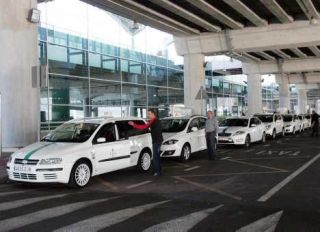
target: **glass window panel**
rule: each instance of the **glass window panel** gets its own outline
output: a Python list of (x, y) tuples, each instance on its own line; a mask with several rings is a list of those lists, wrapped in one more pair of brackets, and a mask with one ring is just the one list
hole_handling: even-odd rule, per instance
[(107, 55), (115, 56), (119, 56), (119, 49), (118, 47), (107, 44), (101, 44), (101, 53)]
[(87, 58), (87, 54), (85, 51), (81, 50), (73, 49), (69, 49), (65, 47), (49, 44), (48, 45), (48, 49), (49, 69), (49, 73), (56, 73), (68, 75), (78, 76), (82, 76), (87, 77), (88, 75)]
[(146, 83), (145, 70), (145, 64), (128, 60), (121, 60), (122, 82), (126, 82), (140, 84), (144, 84)]
[(147, 108), (145, 107), (133, 107), (129, 105), (123, 105), (122, 108), (122, 117), (126, 117), (130, 116), (143, 118), (147, 118)]
[(89, 104), (89, 98), (88, 100), (89, 94), (89, 80), (87, 79), (73, 78), (69, 77), (65, 77), (50, 75), (49, 80), (50, 92), (49, 103), (52, 104), (67, 104), (80, 105)]
[(68, 45), (68, 37), (67, 39), (68, 35), (65, 33), (64, 33), (57, 31), (48, 29), (48, 42), (59, 45), (66, 46)]
[(148, 65), (147, 66), (148, 84), (150, 85), (163, 86), (167, 86), (167, 69), (165, 68), (160, 67), (156, 66)]
[(167, 105), (168, 102), (167, 97), (167, 88), (153, 87), (148, 87), (148, 106), (151, 107), (155, 107), (163, 106)]
[(146, 87), (142, 85), (138, 85), (132, 84), (123, 83), (122, 86), (122, 95), (121, 97), (123, 106), (146, 106), (147, 102), (146, 89)]
[[(119, 82), (111, 82), (107, 81), (95, 80), (91, 79), (90, 82), (90, 87), (91, 104), (94, 105), (100, 105), (116, 107), (121, 107), (121, 83)], [(102, 115), (98, 111), (96, 115)]]
[(168, 94), (169, 104), (171, 105), (180, 104), (184, 104), (184, 92), (183, 90), (173, 89), (168, 89)]
[(58, 126), (59, 124), (55, 125), (55, 124), (50, 122), (59, 122), (60, 124), (64, 122), (74, 119), (86, 117), (90, 116), (85, 112), (89, 112), (88, 108), (90, 108), (89, 106), (85, 106), (67, 105), (50, 105), (49, 108), (49, 112), (50, 128)]
[(122, 109), (120, 104), (116, 104), (118, 105), (113, 105), (103, 106), (105, 105), (97, 106), (91, 106), (92, 112), (91, 116), (94, 117), (105, 117), (103, 116), (112, 117), (121, 117), (122, 115)]
[(121, 81), (119, 69), (119, 59), (117, 58), (94, 53), (89, 53), (89, 55), (90, 77), (93, 78), (105, 80), (117, 81)]
[(184, 75), (183, 71), (174, 70), (172, 69), (168, 69), (168, 86), (174, 88), (179, 88), (183, 89), (184, 87)]

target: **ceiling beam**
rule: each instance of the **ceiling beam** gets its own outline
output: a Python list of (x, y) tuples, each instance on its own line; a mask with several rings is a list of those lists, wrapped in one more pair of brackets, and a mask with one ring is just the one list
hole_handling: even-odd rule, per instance
[(293, 18), (285, 12), (285, 10), (278, 4), (276, 0), (260, 0), (260, 2), (264, 4), (264, 5), (271, 13), (277, 17), (280, 22), (285, 23), (291, 23), (293, 22)]
[(243, 56), (248, 58), (254, 61), (259, 62), (261, 61), (261, 59), (252, 55), (248, 53), (242, 53)]
[(247, 19), (256, 26), (260, 26), (260, 27), (269, 25), (268, 24), (268, 22), (260, 17), (253, 11), (249, 8), (243, 3), (239, 0), (223, 0), (223, 1), (244, 17)]
[(300, 58), (304, 58), (308, 56), (304, 53), (298, 48), (291, 48), (290, 50), (296, 55)]
[(277, 55), (284, 59), (289, 59), (292, 57), (288, 55), (279, 49), (276, 49), (271, 51), (277, 54)]
[(320, 51), (318, 47), (316, 46), (312, 46), (308, 48), (313, 52), (315, 56), (320, 57)]
[(268, 60), (272, 61), (273, 59), (273, 61), (277, 59), (275, 57), (270, 55), (265, 52), (261, 51), (263, 52), (256, 52), (256, 54), (257, 54)]
[(184, 18), (193, 23), (211, 32), (217, 32), (221, 31), (221, 28), (218, 26), (214, 25), (211, 23), (196, 15), (177, 5), (173, 3), (168, 0), (148, 0), (150, 1), (157, 5), (158, 5), (167, 10), (170, 11), (175, 14), (180, 16), (180, 17)]
[(308, 18), (310, 20), (314, 18), (315, 19), (320, 19), (320, 15), (316, 8), (311, 0), (296, 0), (300, 7)]
[(171, 21), (173, 19), (167, 18), (168, 19), (156, 17), (156, 15), (152, 15), (132, 7), (119, 2), (114, 0), (81, 0), (89, 4), (127, 18), (136, 20), (138, 22), (164, 31), (178, 36), (182, 36), (198, 34), (201, 32), (192, 28), (187, 28), (182, 24), (179, 26), (178, 22)]
[[(172, 26), (175, 25), (179, 27), (177, 28), (181, 28), (189, 33), (195, 34), (199, 34), (200, 33), (199, 30), (195, 29), (185, 25), (185, 24), (179, 22), (156, 11), (142, 5), (138, 3), (128, 0), (121, 0), (131, 6), (133, 6), (139, 9), (143, 12), (145, 12), (149, 13), (153, 16), (159, 17), (161, 19), (165, 21), (168, 21)], [(112, 0), (113, 2), (120, 3), (119, 1), (113, 0)]]
[(227, 15), (216, 8), (209, 3), (203, 0), (187, 0), (187, 2), (188, 2), (193, 5), (193, 6), (198, 8), (212, 17), (217, 19), (218, 20), (222, 23), (233, 29), (241, 29), (245, 26), (231, 18)]

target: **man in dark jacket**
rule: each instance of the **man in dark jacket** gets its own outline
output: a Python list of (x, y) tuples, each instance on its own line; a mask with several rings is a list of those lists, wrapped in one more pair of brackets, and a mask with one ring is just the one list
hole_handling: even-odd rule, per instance
[(311, 136), (315, 136), (314, 135), (318, 136), (319, 132), (319, 116), (313, 109), (311, 119), (311, 125), (312, 131)]
[(160, 150), (163, 140), (161, 123), (157, 116), (156, 112), (154, 110), (150, 109), (148, 111), (148, 116), (149, 120), (147, 124), (143, 125), (138, 125), (131, 121), (130, 120), (129, 125), (133, 126), (135, 129), (142, 130), (149, 128), (151, 129), (151, 133), (153, 148), (153, 162), (154, 176), (160, 176), (161, 174)]

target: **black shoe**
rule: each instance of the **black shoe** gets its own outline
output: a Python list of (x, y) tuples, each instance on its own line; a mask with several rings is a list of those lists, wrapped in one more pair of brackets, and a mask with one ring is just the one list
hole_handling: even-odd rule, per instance
[(162, 175), (159, 173), (154, 173), (153, 175), (154, 177), (158, 177)]

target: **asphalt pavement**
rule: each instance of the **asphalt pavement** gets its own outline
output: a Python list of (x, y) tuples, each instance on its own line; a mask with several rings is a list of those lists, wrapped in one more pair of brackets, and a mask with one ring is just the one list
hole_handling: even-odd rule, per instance
[[(93, 178), (89, 186), (83, 189), (72, 189), (67, 186), (58, 184), (24, 184), (7, 182), (0, 184), (0, 231), (141, 231), (263, 231), (320, 231), (320, 172), (320, 139), (315, 137), (311, 138), (308, 132), (292, 136), (288, 136), (274, 140), (268, 140), (266, 144), (256, 144), (249, 148), (235, 147), (219, 147), (218, 152), (220, 160), (214, 161), (207, 161), (206, 151), (193, 154), (190, 161), (182, 163), (174, 159), (162, 159), (163, 173), (162, 177), (154, 177), (149, 173), (141, 173), (132, 168), (103, 175)], [(4, 158), (0, 158), (1, 171), (3, 171), (3, 162)]]

